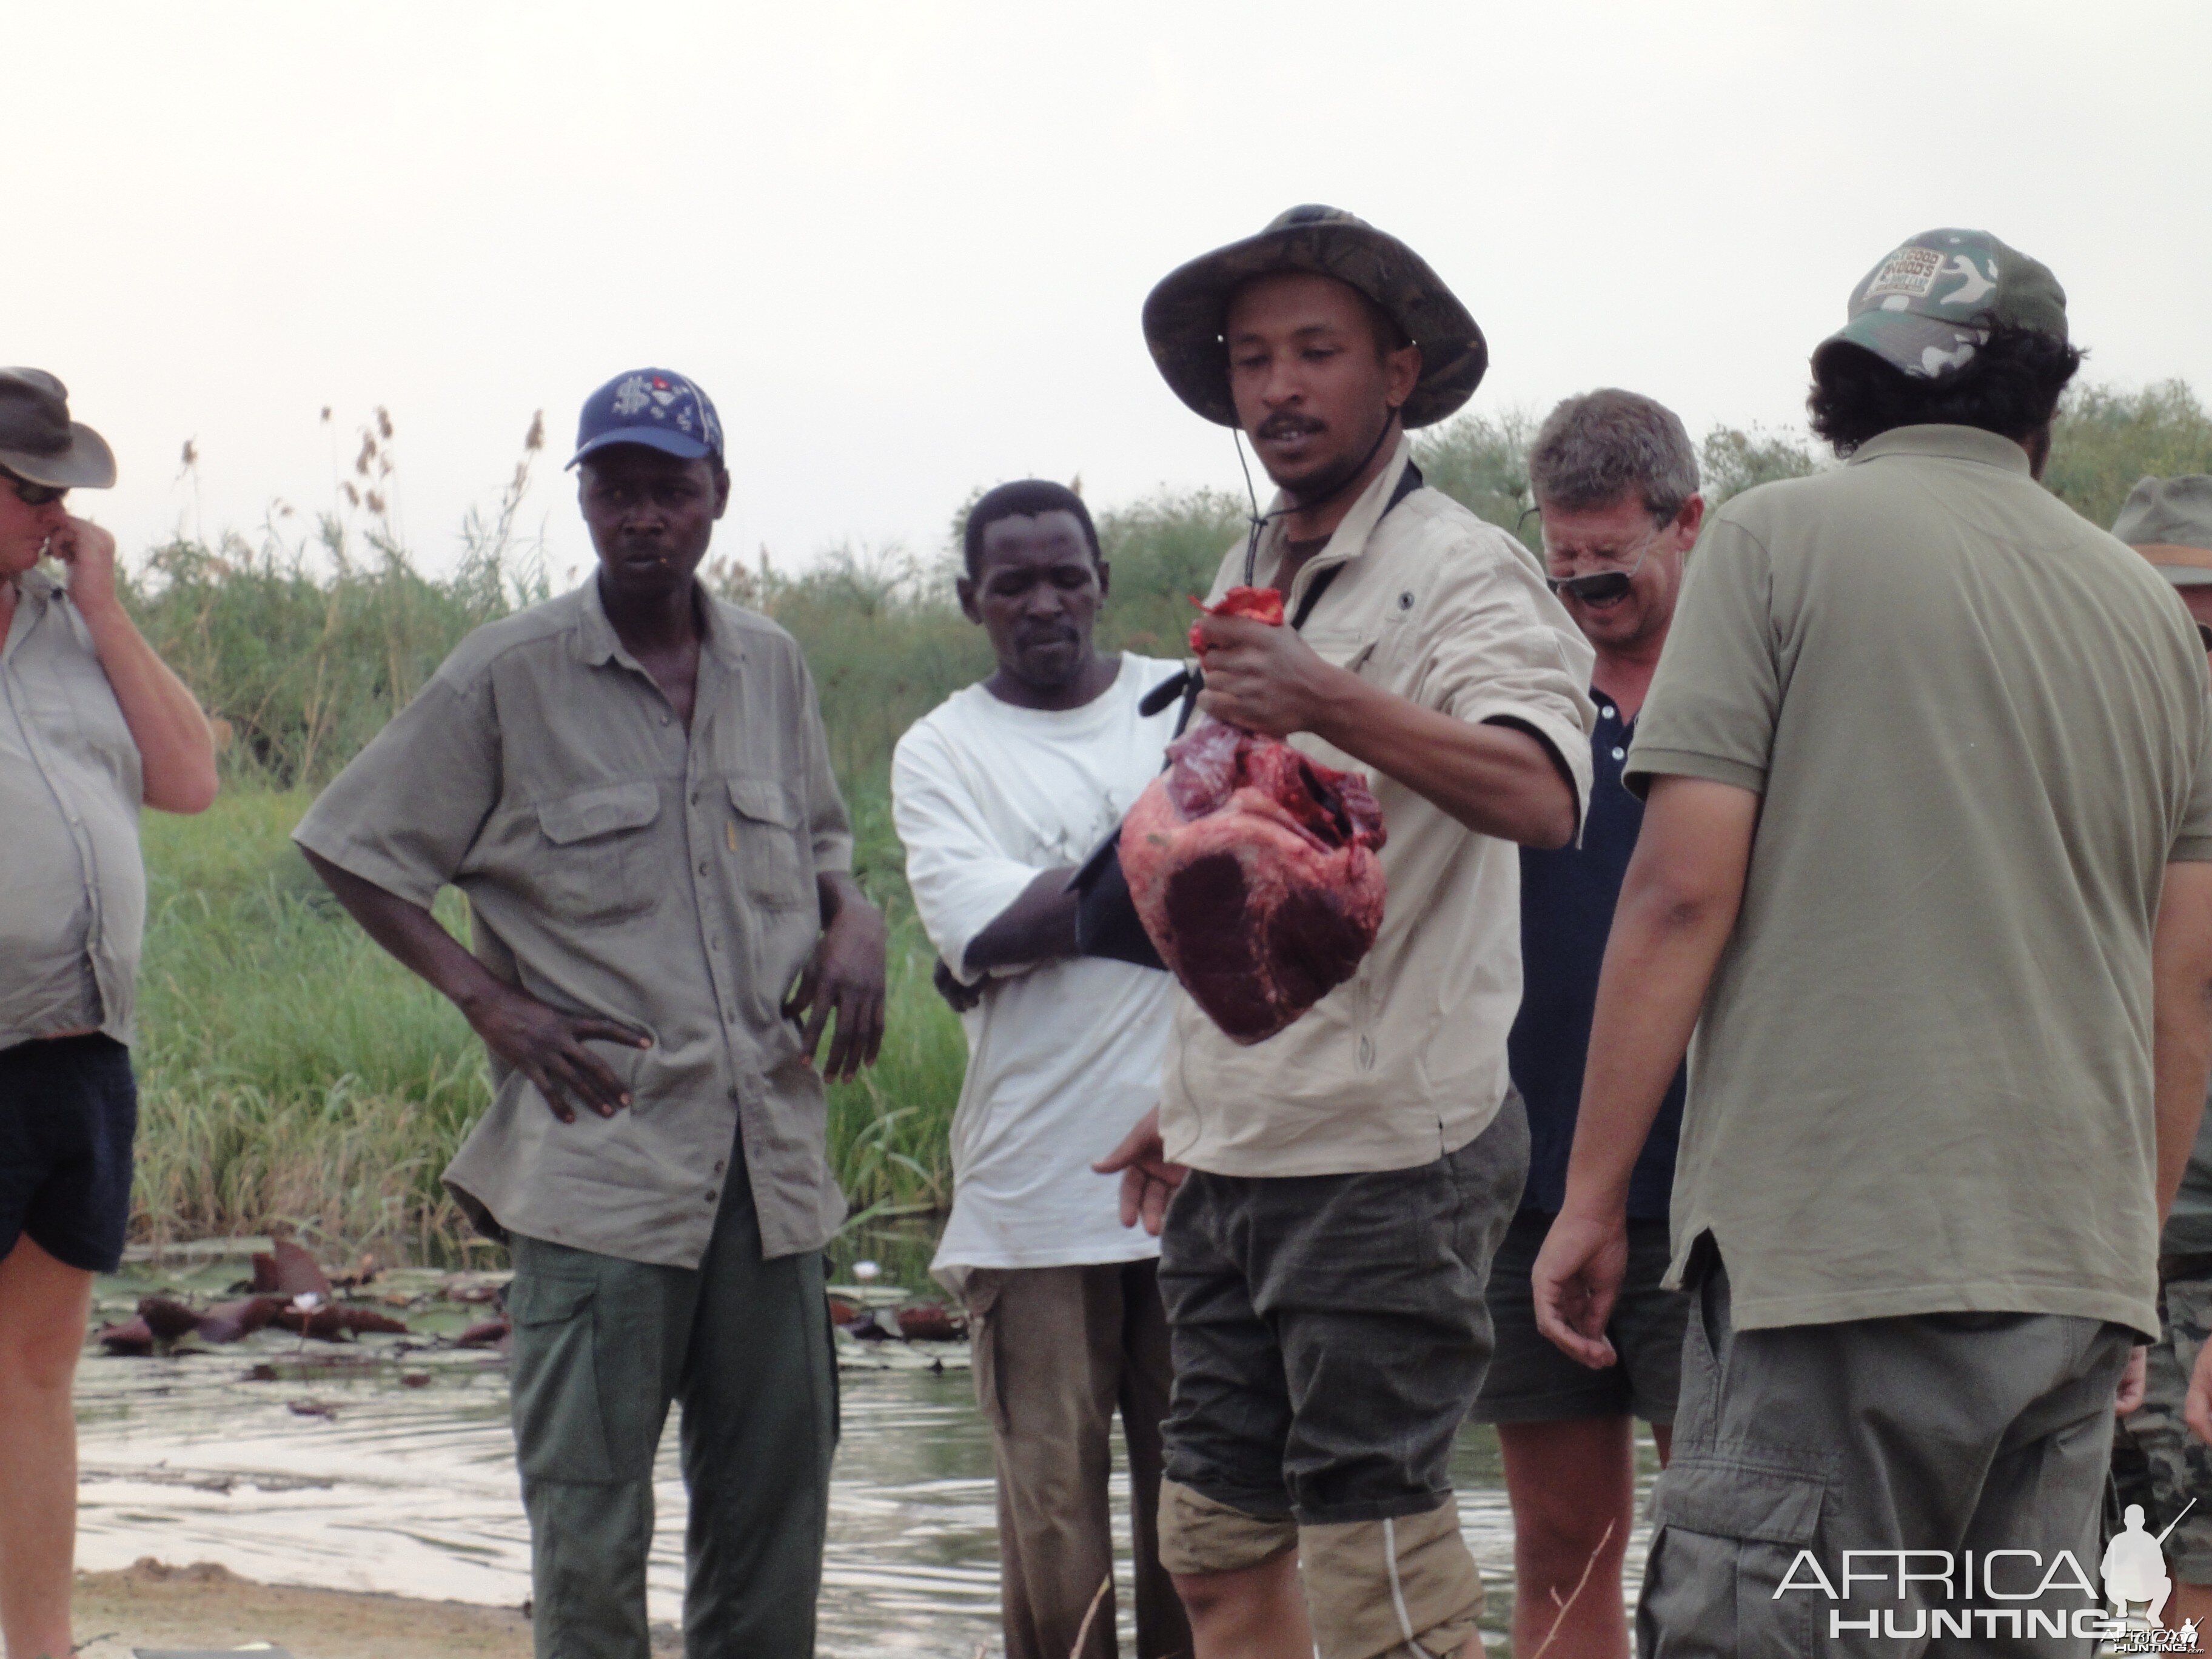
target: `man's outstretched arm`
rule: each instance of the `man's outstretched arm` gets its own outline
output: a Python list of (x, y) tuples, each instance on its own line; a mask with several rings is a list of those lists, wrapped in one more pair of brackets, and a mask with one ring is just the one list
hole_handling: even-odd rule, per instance
[(1623, 884), (1602, 965), (1564, 1203), (1532, 1273), (1539, 1329), (1572, 1358), (1597, 1370), (1613, 1364), (1614, 1353), (1604, 1333), (1626, 1263), (1626, 1204), (1633, 1167), (1686, 1052), (1716, 965), (1735, 926), (1742, 897), (1760, 797), (1738, 787), (1689, 777), (1662, 776), (1653, 781), (1638, 840)]
[(642, 1049), (652, 1043), (647, 1034), (601, 1018), (566, 1015), (495, 976), (443, 928), (428, 909), (357, 876), (302, 846), (307, 860), (351, 915), (380, 945), (452, 1001), (491, 1050), (528, 1078), (561, 1121), (574, 1121), (572, 1096), (605, 1117), (631, 1103), (620, 1079), (585, 1043), (611, 1041)]
[(1565, 846), (1575, 836), (1580, 816), (1577, 789), (1548, 745), (1527, 731), (1498, 723), (1471, 724), (1389, 693), (1322, 659), (1294, 630), (1242, 618), (1207, 615), (1200, 621), (1207, 684), (1200, 705), (1210, 716), (1276, 738), (1308, 731), (1418, 793), (1472, 830), (1525, 845), (1549, 848)]

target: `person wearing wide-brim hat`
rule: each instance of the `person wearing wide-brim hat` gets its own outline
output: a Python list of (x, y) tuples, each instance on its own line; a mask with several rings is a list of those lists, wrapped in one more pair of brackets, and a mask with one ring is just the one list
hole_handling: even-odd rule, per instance
[[(93, 1276), (118, 1266), (129, 1215), (136, 1097), (129, 1052), (145, 893), (137, 825), (141, 807), (195, 813), (212, 802), (217, 782), (210, 728), (192, 696), (137, 630), (117, 598), (113, 537), (67, 511), (70, 490), (112, 485), (115, 459), (97, 432), (70, 419), (63, 383), (34, 368), (0, 368), (0, 823), (7, 831), (6, 877), (0, 884), (0, 1481), (13, 1496), (0, 1510), (0, 1627), (10, 1654), (68, 1654), (76, 1481), (70, 1382), (85, 1329)], [(40, 567), (46, 556), (58, 562), (66, 580)]]
[(1516, 842), (1557, 847), (1574, 837), (1589, 789), (1590, 650), (1521, 543), (1424, 483), (1405, 429), (1446, 418), (1474, 392), (1488, 356), (1480, 328), (1434, 270), (1401, 241), (1338, 210), (1305, 206), (1168, 276), (1144, 307), (1146, 338), (1169, 386), (1197, 414), (1246, 434), (1279, 493), (1221, 563), (1212, 597), (1247, 580), (1282, 591), (1292, 626), (1211, 616), (1201, 621), (1206, 714), (1366, 775), (1383, 810), (1388, 899), (1376, 942), (1356, 975), (1265, 1042), (1239, 1047), (1179, 992), (1158, 1108), (1100, 1167), (1124, 1174), (1124, 1209), (1163, 1231), (1159, 1281), (1173, 1331), (1176, 1386), (1168, 1425), (1159, 1547), (1192, 1613), (1197, 1648), (1362, 1659), (1388, 1650), (1450, 1654), (1474, 1642), (1481, 1583), (1459, 1532), (1448, 1461), (1492, 1349), (1482, 1281), (1522, 1187), (1528, 1132), (1505, 1061), (1520, 981)]
[[(2122, 1503), (2138, 1502), (2171, 1524), (2162, 1541), (2172, 1589), (2160, 1616), (2168, 1627), (2212, 1618), (2212, 1448), (2190, 1435), (2184, 1419), (2193, 1361), (2212, 1402), (2212, 1111), (2206, 1112), (2159, 1240), (2160, 1339), (2144, 1353), (2143, 1401), (2116, 1429), (2112, 1474)], [(2212, 651), (2212, 475), (2142, 478), (2133, 487), (2112, 526), (2113, 536), (2130, 545), (2173, 586)]]
[(2198, 474), (2163, 478), (2145, 477), (2133, 487), (2112, 526), (2112, 534), (2140, 552), (2176, 589), (2212, 647), (2212, 475)]

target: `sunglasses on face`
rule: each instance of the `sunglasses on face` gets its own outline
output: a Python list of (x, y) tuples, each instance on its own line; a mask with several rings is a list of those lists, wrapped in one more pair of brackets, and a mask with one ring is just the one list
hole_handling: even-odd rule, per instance
[(18, 499), (26, 506), (39, 507), (63, 500), (69, 493), (69, 487), (57, 487), (33, 483), (9, 474), (0, 474), (12, 488)]
[(1656, 529), (1644, 542), (1634, 562), (1626, 571), (1613, 570), (1564, 578), (1547, 577), (1547, 585), (1553, 593), (1568, 595), (1585, 602), (1608, 603), (1628, 594), (1634, 579), (1658, 537)]

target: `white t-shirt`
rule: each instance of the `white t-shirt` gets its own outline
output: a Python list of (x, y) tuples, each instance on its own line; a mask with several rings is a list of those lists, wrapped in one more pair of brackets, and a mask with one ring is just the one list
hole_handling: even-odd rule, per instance
[[(1091, 1170), (1156, 1103), (1174, 984), (1169, 974), (1106, 959), (1082, 958), (992, 971), (981, 1004), (963, 1017), (970, 1059), (951, 1133), (956, 1196), (933, 1270), (955, 1285), (964, 1269), (1111, 1263), (1156, 1255), (1157, 1240), (1119, 1221), (1118, 1179)], [(1178, 665), (1124, 653), (1115, 682), (1097, 699), (1073, 711), (1040, 711), (1008, 705), (978, 684), (957, 693), (915, 725), (898, 743), (892, 765), (893, 811), (920, 919), (944, 960), (968, 983), (984, 980), (963, 964), (969, 944), (1047, 868), (1081, 864), (1160, 770), (1176, 708), (1145, 719), (1137, 704)]]

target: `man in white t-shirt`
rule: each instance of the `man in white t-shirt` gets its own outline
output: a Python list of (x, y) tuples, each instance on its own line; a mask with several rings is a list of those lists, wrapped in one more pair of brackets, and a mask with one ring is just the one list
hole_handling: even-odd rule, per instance
[[(1131, 1473), (1137, 1638), (1139, 1659), (1188, 1650), (1191, 1638), (1180, 1601), (1158, 1562), (1155, 1528), (1170, 1370), (1166, 1324), (1156, 1279), (1158, 1241), (1121, 1224), (1117, 1182), (1091, 1167), (1156, 1105), (1172, 985), (1165, 972), (1097, 957), (1078, 958), (1070, 877), (1161, 769), (1173, 708), (1147, 718), (1138, 705), (1178, 665), (1094, 651), (1092, 632), (1109, 577), (1087, 508), (1064, 486), (1032, 479), (1000, 486), (978, 501), (966, 522), (961, 606), (988, 634), (999, 665), (991, 678), (955, 694), (904, 734), (893, 759), (893, 810), (919, 915), (941, 956), (938, 983), (963, 1015), (970, 1060), (951, 1132), (956, 1199), (933, 1268), (968, 1304), (978, 1401), (993, 1423), (998, 1479), (1003, 1616), (1007, 1659), (1067, 1659), (1113, 1564), (1108, 1493), (1112, 1416), (1121, 1409)], [(1116, 1620), (1109, 1587), (1079, 1650), (1081, 1659), (1115, 1659)]]

